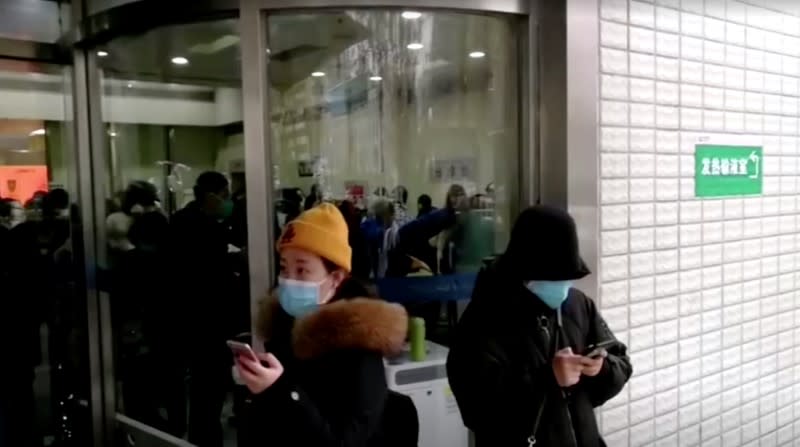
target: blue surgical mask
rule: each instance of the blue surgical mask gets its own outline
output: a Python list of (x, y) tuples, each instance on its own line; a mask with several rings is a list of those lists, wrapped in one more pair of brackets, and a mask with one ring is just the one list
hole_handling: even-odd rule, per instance
[(549, 307), (553, 309), (559, 309), (568, 297), (570, 288), (572, 287), (573, 281), (531, 281), (526, 284), (527, 288)]
[(278, 296), (280, 305), (290, 315), (296, 318), (300, 318), (316, 311), (320, 306), (320, 283), (279, 278)]

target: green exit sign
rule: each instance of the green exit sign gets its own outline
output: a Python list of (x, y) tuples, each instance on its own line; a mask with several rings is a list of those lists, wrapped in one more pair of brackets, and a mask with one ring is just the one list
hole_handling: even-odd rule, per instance
[(763, 146), (740, 146), (697, 144), (695, 152), (695, 196), (700, 197), (719, 197), (753, 195), (760, 195), (763, 190)]

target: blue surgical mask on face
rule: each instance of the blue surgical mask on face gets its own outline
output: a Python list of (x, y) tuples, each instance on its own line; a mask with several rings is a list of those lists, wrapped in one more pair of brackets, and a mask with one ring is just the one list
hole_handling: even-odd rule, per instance
[(559, 309), (566, 300), (568, 296), (570, 288), (572, 287), (573, 281), (531, 281), (526, 284), (527, 288), (549, 307), (553, 309)]
[(278, 296), (280, 305), (291, 317), (300, 318), (310, 314), (317, 310), (320, 306), (320, 283), (279, 278)]

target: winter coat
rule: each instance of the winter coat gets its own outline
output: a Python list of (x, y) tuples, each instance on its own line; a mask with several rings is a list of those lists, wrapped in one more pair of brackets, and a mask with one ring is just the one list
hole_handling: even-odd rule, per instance
[(291, 446), (338, 447), (417, 447), (418, 423), (416, 410), (410, 398), (387, 390), (383, 357), (397, 352), (402, 348), (407, 331), (408, 317), (402, 307), (376, 299), (365, 298), (343, 299), (324, 305), (317, 312), (295, 321), (282, 310), (275, 299), (265, 300), (259, 318), (260, 332), (266, 340), (265, 349), (276, 356), (285, 368), (284, 374), (273, 386), (251, 399), (248, 413), (250, 446), (287, 447)]
[(165, 300), (166, 311), (177, 321), (176, 328), (188, 335), (187, 346), (194, 351), (190, 355), (209, 358), (209, 348), (213, 346), (213, 359), (230, 358), (230, 353), (225, 344), (226, 339), (237, 333), (233, 315), (236, 307), (230, 305), (231, 290), (235, 290), (233, 267), (228, 251), (229, 233), (225, 225), (204, 213), (196, 202), (191, 203), (173, 215), (170, 223), (168, 239), (168, 258), (173, 270), (172, 299)]
[(466, 426), (475, 432), (477, 447), (527, 447), (535, 440), (537, 446), (580, 447), (598, 447), (603, 445), (593, 411), (621, 391), (633, 371), (624, 345), (620, 342), (609, 348), (602, 370), (596, 377), (583, 377), (576, 386), (563, 390), (557, 383), (551, 366), (555, 351), (568, 347), (578, 354), (592, 344), (615, 339), (592, 301), (577, 289), (572, 289), (561, 310), (560, 320), (557, 312), (546, 306), (520, 282), (492, 265), (478, 276), (472, 300), (459, 323), (447, 364), (448, 376)]

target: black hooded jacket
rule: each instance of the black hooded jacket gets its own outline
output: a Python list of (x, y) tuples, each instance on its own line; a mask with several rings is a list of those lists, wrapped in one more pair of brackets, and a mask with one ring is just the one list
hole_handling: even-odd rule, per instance
[(472, 300), (459, 323), (447, 364), (450, 383), (466, 425), (475, 432), (477, 447), (528, 447), (534, 439), (537, 446), (594, 447), (603, 446), (593, 410), (620, 392), (633, 371), (624, 345), (619, 341), (610, 347), (601, 372), (595, 377), (583, 377), (576, 386), (564, 390), (557, 384), (552, 368), (552, 360), (556, 351), (568, 347), (578, 354), (592, 344), (616, 339), (600, 315), (593, 301), (575, 288), (570, 291), (567, 299), (559, 310), (550, 309), (524, 286), (530, 280), (574, 280), (590, 273), (578, 254), (574, 222), (567, 214), (550, 208), (537, 207), (524, 211), (515, 225), (508, 250), (495, 264), (482, 271), (477, 280)]

